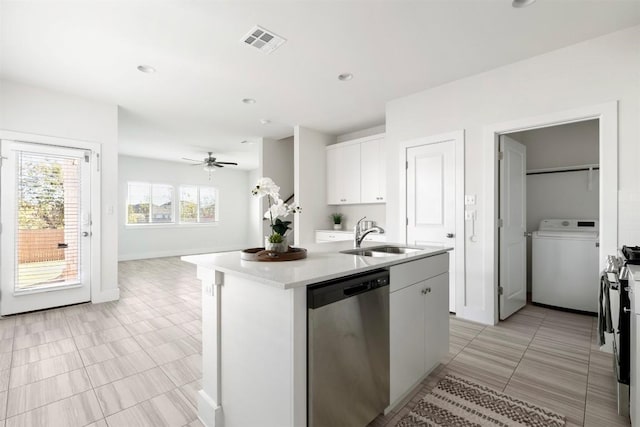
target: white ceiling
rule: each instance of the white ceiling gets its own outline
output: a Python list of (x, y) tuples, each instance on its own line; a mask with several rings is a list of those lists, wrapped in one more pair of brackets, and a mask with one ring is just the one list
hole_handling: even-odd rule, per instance
[[(211, 1), (181, 0), (177, 1), (1, 0), (0, 77), (120, 105), (120, 153), (173, 160), (183, 157), (204, 157), (206, 151), (214, 151), (222, 161), (238, 161), (244, 169), (256, 166), (254, 146), (239, 141), (290, 136), (296, 124), (336, 135), (383, 123), (386, 101), (640, 23), (640, 0), (541, 0), (526, 9), (512, 9), (510, 0), (372, 1)], [(242, 44), (240, 38), (257, 23), (289, 40), (270, 56)], [(135, 69), (138, 64), (149, 64), (157, 68), (157, 74), (143, 74)], [(356, 76), (351, 82), (337, 81), (338, 73), (351, 72)], [(256, 98), (256, 105), (244, 105), (241, 98)], [(260, 125), (259, 118), (270, 118), (271, 125)]]

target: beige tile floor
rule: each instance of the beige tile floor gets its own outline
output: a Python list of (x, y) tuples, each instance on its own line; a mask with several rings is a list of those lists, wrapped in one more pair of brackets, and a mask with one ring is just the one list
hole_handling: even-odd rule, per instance
[[(200, 286), (195, 277), (195, 268), (175, 258), (120, 262), (121, 299), (117, 302), (95, 305), (87, 304), (9, 317), (0, 319), (0, 427), (27, 426), (200, 426), (196, 414), (196, 395), (201, 379), (201, 341)], [(630, 425), (616, 415), (610, 357), (597, 351), (593, 318), (528, 306), (508, 321), (491, 328), (452, 318), (450, 352), (447, 358), (418, 388), (403, 408), (375, 421), (374, 426), (393, 426), (440, 379), (449, 372), (464, 376), (535, 403), (554, 409), (567, 416), (570, 425), (601, 426)]]
[(377, 418), (370, 427), (393, 426), (416, 405), (420, 398), (427, 393), (447, 374), (463, 376), (476, 382), (525, 400), (554, 410), (564, 415), (568, 426), (587, 426), (591, 427), (630, 426), (628, 418), (619, 417), (616, 412), (614, 384), (610, 355), (600, 352), (596, 343), (596, 318), (528, 305), (506, 321), (494, 326), (486, 326), (451, 318), (450, 333), (450, 351), (445, 361), (428, 376), (406, 400), (404, 406), (386, 416)]

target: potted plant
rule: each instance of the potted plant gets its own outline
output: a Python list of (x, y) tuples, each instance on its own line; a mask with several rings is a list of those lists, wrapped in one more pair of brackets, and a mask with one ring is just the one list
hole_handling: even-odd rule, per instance
[(341, 230), (342, 228), (342, 222), (345, 216), (341, 213), (332, 213), (330, 216), (333, 222), (334, 226), (333, 225), (334, 230)]
[(251, 190), (252, 196), (260, 198), (267, 197), (268, 205), (268, 209), (263, 216), (270, 221), (270, 225), (272, 232), (269, 236), (265, 236), (265, 249), (270, 251), (279, 252), (288, 252), (288, 246), (286, 233), (290, 230), (291, 221), (286, 221), (282, 219), (292, 214), (301, 212), (300, 206), (294, 205), (288, 205), (280, 198), (279, 193), (280, 187), (275, 184), (271, 178), (263, 177), (258, 180), (256, 186)]

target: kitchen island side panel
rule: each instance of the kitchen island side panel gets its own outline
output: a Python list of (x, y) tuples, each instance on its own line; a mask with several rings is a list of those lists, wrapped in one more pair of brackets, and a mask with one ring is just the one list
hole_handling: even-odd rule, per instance
[[(242, 427), (246, 426), (281, 427), (306, 425), (306, 288), (286, 290), (278, 289), (237, 276), (225, 274), (220, 287), (220, 359), (221, 363), (220, 386), (220, 403), (224, 417), (224, 427)], [(203, 352), (203, 365), (211, 359)]]

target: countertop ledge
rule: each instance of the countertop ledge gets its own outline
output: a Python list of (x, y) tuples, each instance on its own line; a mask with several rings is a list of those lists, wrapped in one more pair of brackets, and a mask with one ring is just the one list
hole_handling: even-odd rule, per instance
[[(341, 277), (408, 262), (441, 254), (453, 249), (451, 248), (421, 246), (422, 251), (406, 254), (401, 254), (385, 257), (376, 257), (358, 256), (339, 252), (346, 250), (353, 249), (352, 242), (336, 242), (304, 245), (308, 251), (306, 259), (302, 260), (282, 262), (258, 262), (241, 260), (239, 251), (186, 256), (180, 257), (183, 261), (194, 264), (201, 268), (209, 269), (243, 277), (258, 282), (283, 289), (290, 289), (309, 285)], [(370, 248), (390, 245), (407, 246), (402, 244), (371, 242), (364, 242), (362, 248)]]

